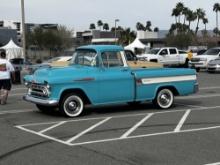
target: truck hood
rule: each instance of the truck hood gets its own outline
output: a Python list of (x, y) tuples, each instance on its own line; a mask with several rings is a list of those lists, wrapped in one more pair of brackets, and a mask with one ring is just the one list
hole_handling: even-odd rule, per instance
[(36, 70), (34, 74), (29, 76), (24, 77), (25, 81), (26, 81), (38, 83), (45, 83), (45, 81), (49, 83), (53, 83), (68, 82), (73, 82), (74, 80), (78, 80), (81, 78), (86, 78), (89, 72), (88, 70), (92, 70), (90, 69), (92, 68), (88, 69), (88, 67), (84, 66), (71, 66), (67, 67), (54, 67), (44, 68)]

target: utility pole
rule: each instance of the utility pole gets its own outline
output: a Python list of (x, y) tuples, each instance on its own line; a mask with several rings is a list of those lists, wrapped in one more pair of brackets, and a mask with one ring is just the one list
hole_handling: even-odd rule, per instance
[(117, 35), (117, 26), (116, 25), (118, 21), (119, 23), (119, 19), (115, 19), (115, 44), (118, 42), (116, 41)]
[(25, 61), (26, 59), (26, 38), (25, 36), (26, 32), (25, 34), (26, 29), (25, 24), (25, 17), (24, 4), (24, 0), (21, 0), (21, 8), (22, 22), (22, 40), (23, 54)]

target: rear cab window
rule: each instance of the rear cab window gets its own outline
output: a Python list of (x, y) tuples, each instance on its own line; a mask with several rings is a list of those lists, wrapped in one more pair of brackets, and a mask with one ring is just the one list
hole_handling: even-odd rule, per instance
[(173, 48), (171, 48), (170, 50), (169, 48), (170, 55), (176, 55), (177, 54), (177, 50)]

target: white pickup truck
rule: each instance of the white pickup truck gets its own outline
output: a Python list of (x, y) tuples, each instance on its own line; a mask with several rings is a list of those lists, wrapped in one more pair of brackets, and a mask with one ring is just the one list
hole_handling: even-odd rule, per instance
[(176, 66), (180, 65), (184, 65), (184, 66), (188, 67), (188, 61), (189, 61), (187, 52), (185, 51), (178, 50), (177, 48), (173, 47), (164, 47), (162, 48), (155, 48), (151, 49), (148, 53), (144, 54), (138, 55), (137, 56), (139, 60), (145, 60), (153, 62), (158, 62), (163, 64), (164, 65), (168, 65), (168, 66), (172, 65), (176, 65)]

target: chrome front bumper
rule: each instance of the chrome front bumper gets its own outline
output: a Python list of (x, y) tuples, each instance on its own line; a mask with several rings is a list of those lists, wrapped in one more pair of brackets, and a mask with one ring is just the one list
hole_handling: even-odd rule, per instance
[(58, 105), (59, 101), (58, 100), (54, 100), (42, 99), (37, 98), (27, 95), (26, 95), (22, 97), (24, 98), (23, 99), (26, 101), (31, 102), (37, 104), (48, 106), (54, 106)]

